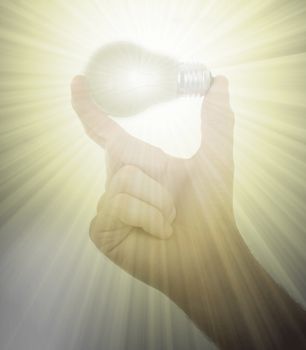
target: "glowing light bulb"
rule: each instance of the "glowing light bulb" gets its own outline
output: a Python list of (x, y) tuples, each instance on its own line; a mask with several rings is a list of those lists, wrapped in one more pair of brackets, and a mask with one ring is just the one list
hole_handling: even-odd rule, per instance
[(96, 102), (102, 107), (104, 111), (113, 116), (128, 116), (136, 114), (155, 104), (173, 99), (179, 96), (186, 95), (204, 96), (208, 90), (212, 81), (212, 77), (210, 72), (204, 65), (196, 63), (180, 63), (170, 57), (157, 54), (134, 44), (126, 42), (116, 42), (100, 48), (91, 59), (86, 68), (85, 73), (87, 77), (92, 94)]

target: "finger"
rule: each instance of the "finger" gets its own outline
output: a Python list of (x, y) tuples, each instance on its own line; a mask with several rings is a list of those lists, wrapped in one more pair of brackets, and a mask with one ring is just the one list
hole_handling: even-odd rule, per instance
[(228, 82), (225, 77), (219, 76), (215, 78), (212, 86), (205, 98), (202, 107), (201, 120), (202, 136), (201, 149), (205, 152), (210, 152), (219, 158), (225, 161), (231, 161), (233, 150), (233, 139), (234, 119), (234, 115), (231, 109), (229, 101)]
[(165, 171), (167, 166), (168, 156), (161, 149), (140, 140), (134, 137), (128, 136), (117, 140), (111, 144), (108, 144), (107, 149), (109, 156), (112, 160), (113, 170), (113, 175), (124, 165), (131, 165), (137, 167), (141, 169), (150, 176), (156, 180), (160, 181)]
[(85, 76), (77, 76), (72, 80), (71, 87), (71, 91), (72, 105), (79, 117), (84, 126), (85, 129), (89, 134), (90, 132), (92, 139), (94, 135), (94, 141), (98, 143), (103, 146), (110, 140), (120, 137), (120, 135), (125, 134), (124, 130), (116, 123), (105, 114), (98, 106), (94, 101), (91, 96), (89, 88)]
[(121, 193), (113, 197), (110, 204), (113, 212), (115, 212), (120, 221), (129, 226), (142, 228), (146, 232), (158, 238), (163, 239), (169, 238), (172, 234), (172, 227), (167, 223), (165, 221), (161, 212), (157, 209), (149, 204), (127, 194)]
[(130, 164), (141, 167), (157, 179), (165, 168), (166, 158), (165, 153), (160, 149), (144, 142), (130, 135), (126, 132), (115, 122), (106, 115), (93, 100), (90, 94), (87, 82), (85, 76), (76, 76), (73, 80), (71, 86), (72, 104), (81, 121), (88, 136), (101, 146), (105, 147), (110, 155), (114, 159), (115, 171), (123, 164)]
[(158, 182), (146, 174), (140, 169), (134, 166), (128, 165), (124, 166), (114, 175), (109, 184), (108, 191), (111, 197), (119, 193), (126, 193), (145, 202), (159, 210), (163, 215), (164, 219), (171, 224), (175, 217), (175, 208), (174, 203), (169, 192)]
[(91, 239), (100, 250), (106, 254), (112, 251), (116, 247), (127, 237), (130, 232), (132, 228), (124, 224), (114, 217), (110, 216), (105, 212), (99, 212), (96, 216), (92, 221), (90, 227), (89, 234)]

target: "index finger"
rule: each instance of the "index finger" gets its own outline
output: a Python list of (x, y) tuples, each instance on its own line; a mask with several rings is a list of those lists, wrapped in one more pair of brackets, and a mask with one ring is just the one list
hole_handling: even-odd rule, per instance
[(166, 159), (164, 152), (159, 149), (140, 140), (129, 134), (106, 114), (100, 108), (95, 102), (91, 96), (89, 87), (85, 76), (76, 76), (73, 80), (71, 86), (72, 105), (79, 117), (89, 137), (108, 151), (113, 159), (114, 170), (118, 170), (122, 165), (127, 164), (136, 166), (147, 172), (155, 178), (159, 177), (165, 167)]
[(125, 134), (125, 131), (116, 123), (103, 112), (95, 102), (91, 96), (88, 84), (85, 76), (80, 75), (75, 77), (72, 81), (71, 86), (71, 102), (73, 107), (75, 111), (78, 115), (85, 129), (86, 130), (95, 135), (95, 141), (104, 147), (108, 141), (115, 138), (121, 134)]

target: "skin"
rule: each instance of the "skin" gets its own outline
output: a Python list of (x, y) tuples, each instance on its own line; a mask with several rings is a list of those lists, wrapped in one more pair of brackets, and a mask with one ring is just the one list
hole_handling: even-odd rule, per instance
[(234, 173), (233, 146), (234, 115), (230, 106), (227, 80), (223, 77), (216, 77), (210, 90), (203, 102), (201, 116), (202, 139), (200, 148), (191, 159), (180, 159), (168, 155), (161, 150), (137, 139), (128, 134), (99, 108), (92, 99), (85, 78), (77, 75), (72, 82), (72, 104), (90, 138), (105, 149), (107, 157), (107, 175), (106, 190), (98, 204), (97, 213), (90, 226), (90, 237), (100, 251), (129, 274), (164, 293), (184, 311), (196, 325), (222, 349), (306, 349), (306, 318), (304, 310), (280, 287), (270, 277), (253, 257), (237, 229), (233, 208), (233, 179)]

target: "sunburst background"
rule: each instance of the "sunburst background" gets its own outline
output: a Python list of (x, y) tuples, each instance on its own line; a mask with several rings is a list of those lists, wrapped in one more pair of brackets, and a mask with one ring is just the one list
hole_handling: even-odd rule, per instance
[[(87, 138), (70, 105), (69, 85), (73, 76), (82, 71), (91, 54), (103, 44), (115, 40), (130, 40), (144, 46), (176, 57), (180, 60), (205, 62), (214, 73), (226, 75), (230, 82), (231, 103), (236, 116), (235, 141), (235, 214), (241, 233), (256, 256), (277, 281), (283, 285), (295, 298), (306, 305), (306, 232), (306, 14), (305, 1), (114, 0), (34, 1), (1, 0), (0, 5), (1, 85), (1, 199), (0, 216), (1, 224), (0, 247), (0, 349), (88, 349), (209, 349), (214, 347), (188, 320), (181, 311), (158, 292), (133, 279), (111, 263), (97, 251), (88, 238), (88, 225), (95, 212), (97, 200), (103, 192), (105, 177), (104, 152)], [(199, 101), (195, 99), (181, 99), (149, 110), (139, 116), (119, 121), (129, 132), (178, 156), (189, 157), (199, 145)]]

